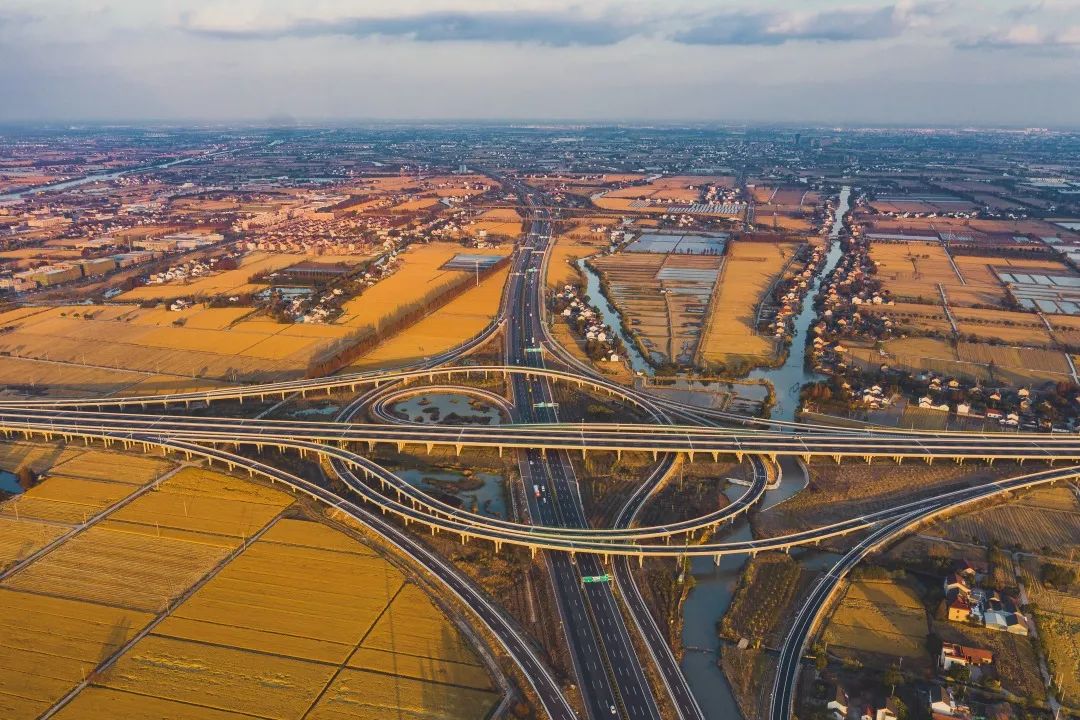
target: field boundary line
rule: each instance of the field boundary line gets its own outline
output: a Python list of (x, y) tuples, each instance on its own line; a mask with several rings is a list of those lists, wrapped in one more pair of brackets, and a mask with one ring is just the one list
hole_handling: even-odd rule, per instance
[(260, 529), (246, 539), (223, 558), (201, 578), (178, 596), (174, 602), (166, 602), (164, 610), (159, 613), (142, 629), (110, 655), (104, 659), (81, 681), (47, 710), (39, 716), (38, 720), (48, 720), (67, 705), (86, 688), (92, 684), (94, 677), (107, 670), (140, 641), (152, 633), (154, 629), (170, 616), (173, 610), (180, 606), (214, 578), (279, 521), (290, 505), (283, 508)]
[[(352, 651), (338, 664), (336, 669), (327, 680), (320, 692), (314, 697), (311, 703), (301, 716), (299, 720), (305, 720), (316, 707), (339, 676), (346, 669), (365, 670), (361, 668), (351, 668), (348, 663), (362, 646), (364, 642), (385, 615), (389, 612), (391, 607), (409, 583), (406, 578), (399, 586), (370, 624), (353, 646)], [(399, 678), (403, 676), (397, 674), (383, 673), (389, 676)], [(393, 639), (393, 620), (391, 616), (390, 622), (391, 626), (390, 631)], [(398, 707), (401, 707), (400, 696), (395, 698), (398, 702)], [(397, 656), (396, 650), (390, 653)], [(383, 563), (390, 565), (384, 558)], [(395, 670), (397, 669), (395, 661)]]
[(113, 504), (108, 506), (79, 525), (72, 527), (70, 531), (62, 535), (20, 561), (0, 573), (0, 581), (5, 581), (11, 576), (19, 572), (56, 548), (107, 518), (114, 513), (148, 492), (155, 489), (162, 483), (188, 467), (197, 467), (195, 463), (182, 462), (175, 467)]

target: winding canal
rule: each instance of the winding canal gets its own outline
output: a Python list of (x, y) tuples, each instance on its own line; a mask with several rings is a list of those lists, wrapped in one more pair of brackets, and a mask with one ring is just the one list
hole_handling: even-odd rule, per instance
[[(727, 611), (742, 573), (745, 557), (723, 556), (717, 566), (708, 558), (693, 558), (691, 568), (695, 583), (684, 604), (682, 641), (684, 648), (694, 648), (685, 652), (680, 666), (707, 720), (726, 720), (742, 717), (737, 702), (724, 674), (718, 665), (720, 644), (716, 625)], [(844, 186), (841, 191), (834, 212), (826, 261), (795, 320), (795, 330), (789, 354), (784, 364), (778, 368), (752, 372), (750, 377), (771, 382), (775, 388), (776, 400), (771, 417), (793, 421), (803, 383), (816, 381), (820, 376), (805, 368), (806, 334), (815, 318), (814, 303), (826, 277), (836, 266), (843, 254), (838, 239), (843, 226), (843, 218), (850, 208), (851, 188)], [(801, 469), (794, 463), (783, 463), (781, 487), (766, 493), (761, 508), (771, 508), (800, 491), (805, 483)], [(831, 555), (823, 552), (807, 550), (791, 553), (805, 569), (814, 570), (828, 563)], [(732, 540), (752, 539), (750, 522), (744, 514), (723, 537)], [(738, 496), (744, 489), (738, 486), (729, 489), (730, 497)]]

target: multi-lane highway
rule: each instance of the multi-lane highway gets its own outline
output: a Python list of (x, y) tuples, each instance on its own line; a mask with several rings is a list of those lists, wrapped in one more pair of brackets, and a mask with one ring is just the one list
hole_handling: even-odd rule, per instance
[[(589, 717), (659, 718), (658, 709), (609, 583), (584, 583), (583, 578), (607, 575), (605, 569), (595, 554), (576, 558), (560, 552), (545, 557), (583, 701)], [(515, 261), (509, 282), (505, 349), (507, 365), (544, 368), (544, 360), (538, 338), (542, 335), (543, 263), (551, 228), (542, 210), (538, 212)], [(531, 518), (542, 526), (565, 528), (585, 528), (587, 524), (572, 462), (564, 450), (544, 453), (534, 448), (524, 448), (518, 463)], [(519, 423), (558, 423), (557, 405), (551, 384), (544, 376), (514, 374), (510, 385)]]

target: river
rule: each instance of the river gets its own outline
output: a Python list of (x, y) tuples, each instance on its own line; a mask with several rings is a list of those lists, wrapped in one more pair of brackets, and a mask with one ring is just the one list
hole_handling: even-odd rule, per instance
[(750, 372), (749, 378), (756, 380), (765, 380), (774, 387), (776, 401), (770, 416), (774, 419), (793, 421), (798, 407), (800, 390), (804, 384), (820, 380), (825, 377), (805, 367), (806, 347), (806, 335), (816, 316), (814, 304), (826, 276), (834, 270), (843, 253), (838, 237), (843, 228), (843, 219), (850, 208), (851, 188), (846, 186), (841, 189), (838, 202), (834, 210), (833, 222), (829, 235), (829, 247), (822, 270), (816, 275), (810, 290), (805, 296), (801, 310), (794, 320), (794, 333), (787, 358), (782, 366), (772, 369), (761, 369)]
[(183, 158), (152, 165), (131, 168), (106, 172), (93, 173), (80, 177), (47, 184), (30, 187), (19, 191), (0, 195), (0, 202), (20, 199), (28, 195), (44, 192), (50, 192), (68, 189), (93, 182), (111, 180), (125, 175), (152, 170), (166, 168), (204, 158), (210, 157), (227, 151), (218, 151), (218, 152)]
[[(720, 642), (716, 630), (717, 623), (727, 610), (739, 581), (746, 558), (738, 555), (722, 557), (718, 566), (709, 558), (694, 558), (690, 567), (696, 583), (684, 603), (682, 640), (684, 648), (695, 648), (685, 652), (681, 668), (707, 720), (728, 720), (742, 716), (726, 678), (718, 666)], [(788, 357), (782, 367), (752, 372), (750, 377), (771, 382), (776, 390), (776, 402), (771, 417), (793, 421), (798, 402), (799, 391), (803, 383), (817, 380), (820, 376), (805, 369), (806, 334), (816, 315), (813, 306), (825, 276), (833, 270), (843, 255), (838, 238), (843, 226), (843, 217), (850, 208), (850, 187), (843, 187), (835, 208), (826, 262), (814, 282), (795, 321), (795, 331)], [(805, 478), (799, 463), (789, 458), (781, 461), (781, 485), (776, 490), (767, 492), (760, 507), (768, 509), (778, 504), (805, 488)], [(800, 550), (791, 553), (807, 570), (822, 567), (835, 556), (820, 551)], [(752, 539), (750, 522), (744, 514), (722, 538), (726, 540)], [(728, 490), (730, 498), (741, 494), (746, 489), (736, 486)]]
[(577, 260), (577, 265), (586, 280), (585, 295), (586, 301), (596, 309), (606, 325), (616, 333), (622, 341), (626, 355), (634, 372), (646, 375), (653, 375), (653, 367), (640, 352), (636, 343), (624, 330), (621, 317), (608, 300), (601, 288), (599, 276), (588, 265), (585, 259)]

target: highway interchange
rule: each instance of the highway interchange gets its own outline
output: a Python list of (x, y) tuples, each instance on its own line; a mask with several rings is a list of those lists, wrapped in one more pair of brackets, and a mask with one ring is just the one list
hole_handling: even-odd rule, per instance
[[(660, 707), (643, 663), (651, 662), (680, 718), (704, 718), (669, 647), (636, 586), (630, 570), (633, 558), (728, 555), (789, 548), (859, 531), (866, 533), (817, 583), (799, 609), (780, 651), (770, 716), (775, 720), (791, 718), (796, 682), (805, 647), (845, 574), (869, 553), (933, 517), (1011, 491), (1079, 476), (1080, 440), (1076, 435), (933, 433), (873, 429), (855, 430), (763, 420), (687, 406), (608, 382), (567, 353), (548, 333), (543, 290), (551, 228), (548, 212), (534, 207), (530, 231), (516, 252), (498, 317), (482, 333), (460, 346), (411, 368), (152, 397), (73, 399), (42, 398), (0, 402), (0, 432), (31, 437), (96, 440), (193, 454), (294, 488), (369, 526), (440, 582), (472, 611), (518, 666), (550, 718), (575, 718), (570, 700), (521, 627), (458, 570), (426, 546), (412, 529), (455, 534), (463, 540), (527, 547), (546, 562), (584, 709), (589, 717), (660, 718)], [(882, 511), (780, 537), (741, 541), (690, 543), (687, 538), (715, 531), (761, 499), (777, 456), (872, 459), (1061, 461), (1064, 466), (926, 497)], [(358, 452), (379, 443), (430, 449), (487, 447), (516, 453), (526, 520), (502, 520), (468, 512), (430, 496)], [(644, 504), (668, 477), (678, 452), (690, 459), (732, 457), (753, 463), (755, 478), (742, 496), (726, 508), (688, 521), (644, 528), (634, 521)], [(446, 391), (460, 374), (505, 376), (513, 401), (497, 403), (512, 422), (491, 426), (414, 425), (386, 413), (386, 401), (409, 388), (407, 382), (439, 380)], [(657, 461), (608, 529), (588, 527), (570, 452), (651, 452)], [(333, 421), (309, 422), (146, 413), (147, 408), (286, 397), (345, 388), (364, 390)], [(560, 382), (604, 392), (636, 407), (649, 421), (616, 425), (561, 423), (552, 384)], [(242, 445), (295, 451), (326, 459), (356, 501), (239, 452)], [(505, 339), (503, 365), (454, 367), (454, 362), (499, 335)], [(581, 583), (582, 576), (604, 575), (609, 562), (626, 614), (610, 583)], [(379, 423), (355, 421), (357, 413), (370, 407)], [(647, 647), (649, 658), (641, 658), (636, 645)], [(514, 186), (530, 206), (527, 189)]]

